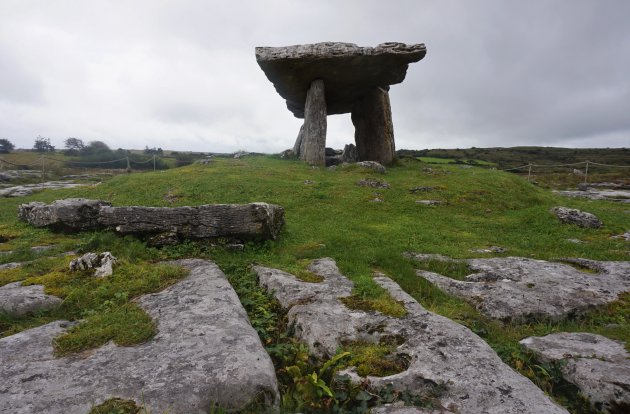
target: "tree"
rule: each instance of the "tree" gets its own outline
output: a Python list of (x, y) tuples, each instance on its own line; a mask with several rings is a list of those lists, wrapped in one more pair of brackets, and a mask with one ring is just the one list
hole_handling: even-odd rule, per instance
[(51, 143), (49, 138), (46, 138), (38, 135), (36, 139), (33, 147), (34, 151), (41, 152), (54, 152), (55, 148)]
[(162, 156), (163, 154), (163, 152), (162, 148), (158, 148), (156, 149), (155, 147), (151, 148), (145, 145), (144, 154), (151, 155), (157, 155)]
[(0, 153), (9, 153), (14, 149), (14, 145), (7, 139), (3, 138), (1, 139), (0, 140)]
[(111, 150), (107, 144), (101, 141), (91, 141), (88, 145), (81, 149), (81, 155), (85, 156), (89, 156), (98, 154), (103, 153), (111, 153)]
[(65, 155), (73, 156), (74, 155), (78, 155), (79, 153), (85, 146), (82, 140), (78, 138), (73, 137), (69, 137), (64, 141), (64, 145), (66, 149), (64, 152)]

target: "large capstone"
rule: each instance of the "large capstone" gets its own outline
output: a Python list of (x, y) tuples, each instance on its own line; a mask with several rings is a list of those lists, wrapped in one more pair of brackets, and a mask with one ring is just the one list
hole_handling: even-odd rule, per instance
[[(405, 77), (409, 63), (420, 61), (426, 54), (425, 44), (384, 43), (374, 47), (362, 47), (349, 43), (326, 42), (322, 43), (281, 47), (256, 47), (257, 62), (282, 98), (286, 100), (288, 109), (297, 117), (306, 119), (294, 146), (294, 153), (311, 164), (324, 165), (325, 161), (319, 157), (319, 151), (326, 146), (321, 144), (322, 130), (325, 142), (325, 121), (323, 129), (319, 121), (315, 128), (319, 133), (309, 135), (308, 130), (313, 128), (312, 115), (314, 107), (320, 115), (351, 113), (356, 130), (355, 138), (359, 152), (359, 161), (377, 161), (384, 164), (391, 163), (395, 147), (388, 91), (390, 85), (401, 83)], [(309, 146), (317, 148), (317, 155), (304, 155), (303, 150)], [(317, 93), (322, 92), (322, 100), (317, 94), (317, 105), (313, 106), (315, 81)]]
[(110, 343), (84, 354), (57, 358), (53, 353), (54, 338), (66, 332), (68, 323), (63, 321), (54, 322), (0, 339), (0, 413), (14, 413), (85, 414), (91, 407), (111, 398), (131, 399), (151, 413), (208, 413), (215, 404), (231, 412), (237, 411), (252, 403), (260, 404), (263, 412), (273, 411), (279, 398), (274, 367), (257, 334), (250, 324), (246, 312), (224, 274), (214, 263), (190, 258), (175, 263), (190, 269), (190, 275), (161, 292), (140, 297), (137, 303), (155, 320), (158, 333), (154, 338), (137, 346), (123, 347)]

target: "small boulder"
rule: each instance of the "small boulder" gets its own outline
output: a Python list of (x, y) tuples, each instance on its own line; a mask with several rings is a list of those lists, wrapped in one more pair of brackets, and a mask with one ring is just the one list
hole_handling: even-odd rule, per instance
[(110, 252), (104, 252), (100, 254), (89, 252), (78, 258), (71, 261), (69, 267), (71, 271), (77, 271), (82, 270), (95, 269), (95, 273), (94, 276), (99, 277), (103, 277), (111, 275), (113, 272), (113, 265), (117, 263), (117, 258), (113, 256)]
[(358, 151), (355, 145), (353, 144), (346, 144), (342, 153), (342, 161), (346, 163), (354, 163), (358, 161)]
[(529, 337), (520, 341), (521, 346), (534, 354), (541, 360), (548, 363), (557, 363), (564, 379), (578, 387), (582, 393), (588, 397), (598, 411), (617, 412), (623, 408), (630, 409), (630, 355), (625, 349), (623, 344), (599, 335), (588, 333), (572, 333), (560, 332), (541, 337)]
[(581, 211), (576, 209), (572, 209), (558, 206), (551, 209), (550, 211), (556, 215), (562, 223), (570, 224), (574, 224), (584, 228), (598, 228), (602, 226), (601, 220), (594, 215), (590, 213)]
[(387, 189), (391, 188), (390, 184), (386, 182), (370, 178), (366, 178), (368, 179), (363, 179), (357, 182), (357, 186), (376, 188), (380, 188)]
[(416, 200), (416, 204), (418, 204), (430, 206), (435, 206), (443, 204), (443, 202), (438, 200)]
[(386, 168), (381, 164), (375, 161), (363, 161), (355, 163), (359, 166), (364, 168), (369, 169), (378, 173), (384, 174), (386, 172)]

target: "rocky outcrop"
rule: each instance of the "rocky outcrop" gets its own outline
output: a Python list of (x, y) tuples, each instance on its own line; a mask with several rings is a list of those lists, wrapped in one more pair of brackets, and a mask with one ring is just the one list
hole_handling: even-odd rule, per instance
[(359, 180), (357, 183), (358, 186), (376, 188), (387, 189), (391, 188), (390, 184), (384, 181), (382, 181), (370, 178), (366, 178), (366, 179)]
[(0, 197), (22, 197), (30, 195), (37, 191), (41, 191), (45, 189), (59, 189), (72, 188), (89, 185), (85, 184), (75, 183), (71, 181), (50, 181), (37, 184), (26, 184), (0, 189)]
[(574, 224), (580, 227), (589, 228), (597, 228), (601, 227), (603, 223), (594, 215), (590, 213), (581, 211), (576, 209), (572, 209), (564, 207), (555, 207), (551, 209), (551, 212), (555, 214), (562, 223), (570, 224)]
[(625, 349), (623, 344), (599, 335), (588, 333), (556, 333), (541, 337), (529, 337), (519, 342), (527, 350), (533, 353), (541, 360), (545, 362), (558, 364), (565, 380), (577, 386), (583, 394), (587, 396), (597, 409), (613, 413), (627, 412), (630, 407), (630, 355)]
[(111, 204), (100, 200), (74, 199), (56, 200), (49, 205), (37, 201), (20, 205), (19, 218), (37, 227), (51, 227), (57, 229), (77, 231), (101, 229), (112, 229), (121, 234), (137, 234), (150, 237), (154, 236), (161, 241), (175, 242), (179, 239), (186, 238), (199, 239), (206, 238), (231, 237), (246, 240), (276, 239), (284, 223), (284, 210), (279, 206), (265, 203), (205, 205), (194, 207), (179, 207), (175, 208), (157, 207), (111, 207)]
[(357, 149), (355, 145), (353, 144), (346, 144), (342, 153), (341, 157), (341, 161), (347, 163), (355, 163), (359, 161), (359, 157)]
[(35, 285), (23, 286), (21, 282), (13, 282), (0, 287), (0, 312), (5, 313), (11, 316), (23, 316), (51, 310), (60, 306), (63, 300), (55, 296), (49, 295), (44, 292), (44, 286), (40, 285)]
[(111, 343), (79, 356), (55, 358), (53, 354), (53, 339), (66, 331), (67, 322), (55, 322), (0, 339), (0, 412), (86, 414), (92, 406), (114, 397), (134, 400), (152, 413), (207, 413), (214, 403), (231, 411), (237, 411), (253, 401), (261, 402), (261, 411), (270, 410), (278, 403), (278, 391), (274, 368), (234, 291), (219, 268), (212, 262), (191, 259), (176, 262), (192, 271), (185, 279), (159, 293), (142, 296), (137, 302), (157, 323), (157, 335), (146, 343), (130, 347), (120, 347)]
[[(355, 140), (358, 151), (358, 160), (373, 161), (388, 165), (393, 160), (395, 147), (391, 111), (388, 92), (389, 86), (404, 81), (409, 63), (420, 61), (426, 55), (426, 47), (422, 44), (408, 45), (400, 43), (383, 43), (374, 48), (368, 47), (359, 47), (355, 44), (326, 42), (322, 43), (281, 47), (256, 47), (257, 62), (277, 91), (286, 101), (288, 109), (298, 118), (304, 118), (305, 122), (294, 145), (294, 152), (311, 164), (324, 166), (326, 161), (318, 155), (324, 150), (326, 129), (325, 120), (326, 114), (339, 114), (351, 112), (356, 131)], [(315, 123), (311, 120), (314, 109), (317, 114)], [(311, 146), (314, 151), (306, 151)], [(316, 131), (315, 135), (308, 131)]]
[(342, 345), (356, 341), (376, 343), (387, 338), (398, 338), (402, 342), (394, 352), (409, 361), (408, 369), (400, 373), (384, 377), (369, 376), (363, 380), (352, 370), (346, 372), (358, 381), (368, 381), (371, 387), (378, 389), (391, 384), (394, 390), (410, 392), (419, 395), (436, 394), (442, 407), (442, 412), (535, 413), (566, 413), (530, 381), (503, 363), (497, 355), (483, 340), (466, 328), (446, 318), (427, 311), (394, 282), (383, 275), (378, 275), (374, 280), (395, 299), (403, 304), (407, 312), (406, 316), (398, 318), (372, 311), (350, 310), (339, 299), (352, 295), (353, 283), (341, 275), (333, 259), (314, 260), (309, 270), (325, 278), (321, 283), (304, 282), (283, 271), (259, 266), (255, 267), (260, 283), (273, 293), (283, 307), (288, 309), (288, 317), (297, 338), (307, 344), (312, 353), (320, 357), (332, 356)]
[[(630, 291), (630, 262), (594, 261), (583, 259), (566, 259), (575, 265), (516, 257), (477, 259), (461, 260), (469, 266), (471, 273), (463, 281), (419, 269), (416, 273), (449, 293), (467, 300), (483, 314), (499, 320), (521, 322), (539, 318), (557, 320), (568, 316), (581, 313), (596, 306), (607, 304), (618, 299), (621, 293)], [(421, 254), (414, 257), (419, 260), (443, 260), (444, 256), (435, 257)], [(589, 271), (578, 270), (583, 268)]]

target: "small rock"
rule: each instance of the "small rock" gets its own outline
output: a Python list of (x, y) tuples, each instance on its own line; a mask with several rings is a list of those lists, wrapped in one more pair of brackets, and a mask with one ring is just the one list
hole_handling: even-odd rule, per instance
[(23, 286), (21, 282), (13, 282), (0, 287), (0, 311), (8, 314), (12, 316), (23, 316), (53, 309), (61, 305), (62, 301), (60, 298), (44, 293), (44, 286), (38, 285)]
[(357, 182), (358, 187), (359, 186), (375, 188), (379, 188), (388, 189), (392, 187), (386, 182), (374, 179), (368, 178), (367, 179), (363, 179)]
[(411, 193), (422, 192), (426, 192), (433, 191), (434, 189), (434, 187), (417, 186), (418, 187), (414, 187), (409, 190)]
[(436, 200), (415, 200), (416, 204), (418, 204), (430, 206), (442, 205), (443, 203), (442, 201)]
[(573, 172), (573, 175), (579, 176), (583, 176), (584, 174), (581, 170), (577, 169), (573, 169), (572, 174)]
[(568, 241), (575, 244), (582, 244), (585, 242), (579, 239), (571, 238), (566, 240)]
[(503, 253), (507, 252), (507, 249), (502, 247), (496, 246), (491, 246), (487, 248), (477, 249), (471, 249), (470, 251), (474, 253)]
[(363, 161), (355, 163), (358, 165), (358, 166), (375, 171), (375, 172), (383, 174), (386, 172), (386, 168), (384, 166), (377, 162), (373, 161)]
[(619, 239), (627, 241), (630, 241), (630, 231), (626, 231), (625, 233), (617, 235), (614, 235), (609, 238), (613, 239)]
[(597, 228), (601, 227), (603, 223), (594, 215), (590, 213), (581, 211), (576, 209), (572, 209), (564, 207), (553, 207), (550, 211), (556, 215), (560, 220), (561, 222), (569, 224), (574, 224), (584, 228)]
[(337, 169), (337, 165), (332, 165), (326, 168), (331, 171), (335, 171)]
[(371, 198), (370, 202), (383, 202), (383, 199), (379, 198), (381, 197), (376, 197), (372, 199)]
[(117, 263), (117, 259), (109, 252), (104, 252), (100, 254), (89, 252), (78, 258), (71, 261), (69, 267), (71, 271), (77, 271), (82, 270), (95, 269), (95, 277), (103, 277), (111, 275), (113, 272), (113, 265)]
[(295, 159), (296, 157), (295, 152), (292, 150), (294, 149), (289, 149), (285, 150), (280, 153), (280, 157), (283, 159)]
[(306, 180), (305, 179), (304, 184), (309, 185), (314, 183), (314, 182), (310, 180)]
[(597, 409), (609, 412), (621, 412), (613, 408), (630, 407), (630, 355), (625, 349), (623, 344), (599, 335), (588, 333), (569, 333), (563, 332), (551, 334), (543, 337), (529, 337), (520, 341), (521, 346), (527, 350), (534, 353), (539, 359), (545, 362), (562, 363), (558, 364), (564, 379), (578, 387), (583, 394), (587, 396)]

